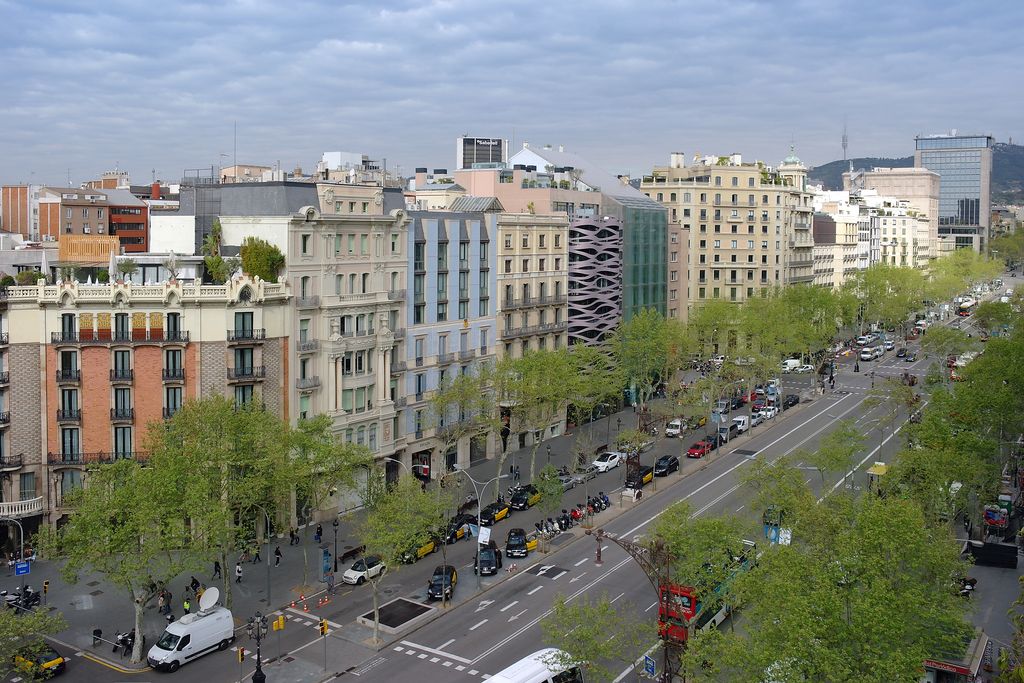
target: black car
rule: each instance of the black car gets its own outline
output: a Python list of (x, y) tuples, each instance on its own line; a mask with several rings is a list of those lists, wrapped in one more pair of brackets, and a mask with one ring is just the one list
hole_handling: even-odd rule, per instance
[(745, 404), (745, 399), (741, 396), (735, 396), (730, 399), (730, 404), (732, 409), (735, 410), (742, 408)]
[(505, 553), (507, 557), (527, 557), (528, 553), (526, 531), (521, 528), (513, 528), (508, 533), (506, 542)]
[(654, 465), (654, 476), (666, 476), (670, 473), (678, 470), (680, 465), (678, 457), (674, 455), (666, 455), (659, 458)]
[(474, 562), (474, 573), (479, 573), (481, 575), (492, 575), (497, 574), (498, 570), (502, 567), (502, 554), (492, 539), (486, 544), (480, 544)]
[(906, 362), (916, 362), (918, 358), (916, 352), (911, 351), (906, 354), (905, 359)]
[(507, 517), (511, 509), (507, 503), (501, 502), (495, 502), (482, 509), (480, 515), (479, 524), (482, 526), (491, 526), (497, 522)]
[(431, 599), (440, 599), (444, 598), (451, 599), (455, 585), (457, 584), (458, 578), (456, 569), (450, 565), (443, 565), (436, 567), (428, 583), (427, 596)]
[(528, 484), (519, 487), (511, 497), (510, 505), (513, 509), (520, 510), (526, 510), (540, 500), (540, 494), (534, 485)]
[(448, 545), (463, 539), (468, 540), (471, 536), (465, 525), (477, 524), (473, 516), (465, 513), (459, 513), (451, 518), (448, 525), (445, 541)]
[(725, 441), (718, 432), (706, 435), (703, 440), (708, 443), (713, 450), (719, 448)]
[(784, 398), (782, 402), (782, 409), (785, 410), (791, 407), (796, 405), (800, 402), (799, 395), (795, 394), (787, 394)]
[(906, 347), (900, 347), (896, 352), (896, 357), (901, 358), (905, 357), (907, 355), (908, 351)]

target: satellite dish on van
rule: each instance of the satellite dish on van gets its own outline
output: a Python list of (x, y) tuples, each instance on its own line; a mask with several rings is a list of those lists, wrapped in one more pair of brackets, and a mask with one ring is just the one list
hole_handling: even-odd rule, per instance
[(219, 589), (215, 587), (210, 587), (204, 591), (199, 601), (199, 607), (200, 611), (205, 611), (210, 609), (215, 606), (219, 598)]

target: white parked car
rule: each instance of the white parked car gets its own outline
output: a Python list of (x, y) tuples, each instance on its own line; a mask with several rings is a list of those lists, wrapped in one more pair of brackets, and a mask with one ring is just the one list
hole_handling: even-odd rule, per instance
[(766, 406), (761, 409), (760, 413), (763, 419), (770, 419), (776, 416), (778, 412), (778, 408), (775, 406)]
[(861, 361), (869, 361), (875, 358), (875, 353), (873, 347), (864, 347), (860, 352), (859, 357)]
[(625, 454), (620, 452), (608, 451), (603, 453), (594, 461), (593, 466), (600, 472), (606, 472), (620, 465), (625, 458)]
[(894, 340), (886, 339), (884, 342), (884, 347), (886, 351), (893, 350), (895, 347), (895, 342)]
[(682, 420), (677, 418), (668, 423), (665, 429), (665, 437), (680, 437), (684, 429)]
[(345, 584), (360, 585), (366, 581), (380, 575), (385, 569), (385, 565), (376, 556), (368, 556), (359, 559), (348, 569), (343, 573), (342, 580)]
[(806, 374), (814, 372), (814, 366), (809, 364), (803, 364), (795, 368), (794, 372), (798, 374)]
[(750, 427), (753, 427), (763, 423), (765, 418), (763, 416), (760, 412), (756, 412), (750, 414)]
[(865, 335), (861, 336), (856, 339), (856, 344), (859, 346), (865, 346), (869, 341), (869, 337)]

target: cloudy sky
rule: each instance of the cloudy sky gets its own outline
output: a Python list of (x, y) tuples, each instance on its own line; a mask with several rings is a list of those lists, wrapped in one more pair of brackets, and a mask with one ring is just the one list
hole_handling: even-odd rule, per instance
[(946, 0), (833, 1), (571, 0), (440, 0), (436, 1), (242, 0), (187, 2), (0, 0), (0, 182), (78, 183), (116, 166), (130, 171), (136, 183), (179, 178), (183, 169), (231, 162), (236, 121), (238, 162), (311, 169), (324, 151), (358, 151), (410, 173), (415, 166), (454, 167), (454, 138), (464, 133), (565, 146), (614, 172), (640, 173), (666, 161), (670, 152), (721, 154), (735, 152), (777, 163), (793, 143), (806, 164), (840, 159), (843, 122), (847, 120), (851, 156), (911, 154), (914, 134), (960, 129), (1022, 139), (1024, 41), (1019, 40), (1024, 1), (998, 0), (983, 3)]

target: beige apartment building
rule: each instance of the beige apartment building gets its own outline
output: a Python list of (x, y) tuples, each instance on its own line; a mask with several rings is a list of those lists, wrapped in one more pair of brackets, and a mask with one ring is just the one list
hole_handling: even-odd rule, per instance
[[(697, 157), (688, 166), (682, 153), (673, 153), (667, 167), (655, 167), (651, 174), (643, 177), (640, 190), (669, 210), (668, 220), (681, 226), (678, 236), (688, 235), (685, 305), (689, 307), (711, 298), (742, 301), (772, 287), (814, 280), (812, 220), (813, 212), (812, 196), (806, 186), (806, 169), (792, 153), (776, 169), (759, 162), (743, 162), (740, 155)], [(682, 308), (683, 287), (681, 283), (678, 288)]]
[(567, 346), (568, 312), (568, 244), (569, 218), (567, 214), (536, 215), (527, 213), (500, 213), (496, 219), (500, 237), (497, 282), (498, 291), (499, 347), (505, 356), (519, 357), (531, 350), (555, 349)]
[(687, 291), (688, 287), (689, 229), (684, 227), (682, 223), (668, 223), (668, 282), (667, 317), (676, 319), (685, 324), (688, 318), (688, 312)]
[(934, 245), (938, 239), (939, 202), (940, 194), (940, 178), (939, 174), (926, 168), (914, 167), (891, 168), (887, 167), (876, 167), (869, 171), (848, 172), (843, 174), (843, 189), (847, 191), (866, 190), (875, 190), (879, 196), (898, 198), (907, 202), (910, 208), (928, 217), (928, 242)]

